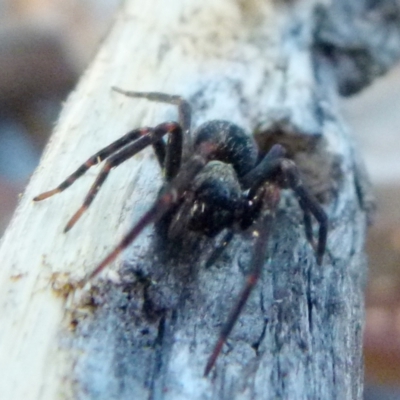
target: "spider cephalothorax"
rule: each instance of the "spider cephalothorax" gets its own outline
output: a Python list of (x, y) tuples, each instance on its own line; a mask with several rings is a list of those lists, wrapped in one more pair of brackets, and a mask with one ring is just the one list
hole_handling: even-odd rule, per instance
[[(195, 130), (191, 139), (191, 111), (189, 103), (180, 97), (156, 92), (129, 92), (114, 88), (127, 96), (178, 105), (179, 122), (168, 122), (160, 124), (153, 128), (148, 127), (133, 130), (92, 156), (56, 188), (35, 197), (35, 201), (42, 200), (64, 190), (72, 184), (92, 166), (104, 160), (105, 164), (88, 193), (81, 207), (67, 223), (65, 231), (70, 229), (90, 205), (110, 171), (151, 144), (164, 173), (166, 182), (151, 208), (144, 214), (113, 251), (83, 280), (82, 285), (97, 275), (121, 253), (141, 232), (148, 224), (168, 220), (167, 237), (174, 238), (189, 230), (212, 237), (227, 229), (229, 239), (237, 232), (252, 228), (256, 236), (251, 269), (245, 285), (223, 329), (205, 368), (205, 376), (211, 370), (222, 348), (251, 292), (258, 280), (267, 255), (267, 243), (270, 230), (279, 201), (281, 188), (289, 188), (293, 190), (304, 213), (305, 232), (308, 240), (315, 249), (318, 264), (322, 263), (327, 237), (327, 216), (314, 197), (302, 184), (299, 172), (294, 162), (285, 157), (285, 149), (280, 145), (274, 145), (259, 161), (259, 151), (252, 137), (246, 134), (243, 129), (228, 121), (215, 120), (204, 123)], [(192, 143), (188, 160), (182, 163), (182, 155), (185, 135), (189, 135)], [(313, 239), (311, 215), (319, 222), (319, 229), (317, 245)], [(164, 135), (168, 135), (168, 142), (164, 142)]]

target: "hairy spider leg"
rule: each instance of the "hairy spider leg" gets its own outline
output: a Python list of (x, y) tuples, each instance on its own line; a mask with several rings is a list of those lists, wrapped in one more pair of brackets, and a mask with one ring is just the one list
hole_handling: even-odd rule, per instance
[[(314, 249), (316, 253), (317, 264), (321, 266), (326, 247), (328, 227), (328, 220), (325, 212), (317, 200), (304, 186), (301, 180), (299, 171), (294, 162), (284, 157), (287, 151), (280, 145), (276, 143), (256, 167), (242, 178), (241, 182), (243, 187), (252, 189), (262, 185), (266, 181), (275, 181), (279, 184), (284, 184), (294, 191), (297, 197), (304, 216), (304, 221), (306, 237)], [(313, 215), (319, 224), (318, 241), (316, 247), (312, 234), (312, 230), (311, 215)]]
[(170, 136), (177, 135), (181, 138), (181, 129), (178, 123), (171, 122), (158, 125), (154, 128), (147, 128), (144, 130), (139, 130), (142, 135), (137, 139), (112, 156), (107, 159), (104, 166), (97, 177), (84, 200), (83, 204), (68, 222), (64, 230), (66, 232), (71, 229), (81, 216), (89, 207), (112, 169), (118, 166), (135, 155), (146, 147), (160, 140), (165, 134), (169, 134)]
[(215, 263), (232, 240), (235, 234), (235, 232), (231, 229), (229, 229), (224, 235), (222, 239), (213, 250), (205, 265), (205, 268), (208, 268), (215, 264)]
[[(304, 186), (300, 178), (299, 170), (293, 161), (287, 159), (282, 162), (282, 170), (288, 179), (289, 187), (294, 191), (298, 198), (300, 206), (305, 214), (311, 213), (319, 223), (318, 242), (316, 248), (316, 257), (318, 265), (322, 265), (324, 255), (326, 248), (328, 229), (328, 218), (325, 212), (317, 200)], [(310, 235), (310, 233), (307, 234), (307, 229), (311, 230), (311, 226), (307, 227), (306, 225), (306, 235)], [(308, 223), (311, 225), (311, 222)]]
[(178, 174), (166, 187), (150, 209), (145, 213), (131, 230), (126, 234), (122, 240), (109, 255), (107, 255), (99, 265), (88, 275), (84, 279), (81, 283), (82, 286), (95, 277), (121, 253), (142, 231), (149, 224), (158, 222), (180, 199), (192, 182), (195, 176), (197, 175), (207, 162), (206, 158), (201, 155), (197, 155), (185, 164)]
[(312, 225), (311, 213), (310, 213), (306, 204), (303, 200), (302, 198), (298, 197), (299, 204), (303, 212), (303, 221), (306, 238), (313, 248), (316, 253), (318, 250), (313, 236)]
[(179, 119), (178, 121), (182, 128), (184, 135), (190, 131), (191, 123), (191, 107), (188, 101), (182, 97), (178, 95), (172, 95), (160, 92), (147, 92), (129, 91), (116, 87), (112, 87), (112, 91), (113, 90), (124, 95), (128, 97), (139, 98), (143, 98), (151, 101), (165, 103), (178, 106)]
[[(151, 101), (170, 104), (178, 106), (178, 121), (182, 129), (183, 134), (188, 142), (190, 142), (191, 114), (192, 114), (190, 105), (188, 101), (178, 95), (171, 95), (159, 92), (145, 92), (127, 91), (116, 87), (112, 87), (113, 90), (128, 97), (139, 98), (143, 98)], [(167, 165), (169, 167), (165, 169), (165, 178), (167, 182), (174, 178), (177, 174), (180, 168), (183, 143), (183, 139), (175, 135), (169, 135), (167, 146), (162, 140), (154, 144), (156, 154), (161, 166)], [(191, 147), (191, 142), (186, 144)]]
[(40, 201), (52, 196), (63, 191), (73, 184), (76, 180), (86, 173), (91, 167), (100, 163), (106, 158), (110, 156), (131, 142), (137, 139), (142, 135), (148, 133), (148, 128), (143, 128), (130, 131), (119, 139), (102, 149), (93, 155), (84, 163), (73, 173), (69, 176), (58, 186), (54, 189), (43, 193), (37, 196), (32, 200), (36, 201)]
[[(119, 139), (102, 149), (91, 157), (64, 181), (54, 189), (43, 193), (35, 197), (33, 201), (40, 201), (61, 192), (69, 187), (91, 167), (99, 163), (142, 135), (146, 133), (147, 127), (130, 131)], [(161, 140), (153, 143), (154, 150), (160, 165), (165, 171), (166, 180), (169, 181), (178, 173), (181, 163), (181, 159), (183, 142), (182, 133), (179, 135), (170, 135), (168, 139), (168, 146), (171, 150), (166, 149), (165, 143)], [(191, 112), (191, 108), (189, 103), (180, 96), (167, 94), (156, 92), (141, 92), (125, 91), (113, 86), (113, 90), (129, 97), (141, 98), (145, 98), (151, 101), (162, 102), (178, 106), (179, 120), (183, 132), (190, 140)]]
[(260, 187), (268, 180), (272, 180), (280, 171), (279, 171), (282, 160), (284, 160), (286, 155), (286, 151), (284, 147), (279, 144), (274, 144), (268, 152), (258, 164), (250, 171), (240, 179), (241, 184), (244, 189), (248, 189), (255, 190)]
[(238, 298), (238, 301), (232, 309), (226, 322), (221, 331), (216, 344), (209, 358), (204, 371), (205, 378), (213, 367), (221, 351), (223, 346), (230, 334), (236, 322), (252, 291), (260, 278), (263, 266), (267, 257), (267, 245), (272, 224), (279, 201), (280, 197), (280, 188), (273, 184), (268, 184), (264, 187), (260, 188), (258, 196), (263, 196), (264, 204), (262, 214), (255, 226), (253, 233), (256, 237), (253, 254), (252, 265), (252, 269), (250, 273), (247, 277), (246, 282)]

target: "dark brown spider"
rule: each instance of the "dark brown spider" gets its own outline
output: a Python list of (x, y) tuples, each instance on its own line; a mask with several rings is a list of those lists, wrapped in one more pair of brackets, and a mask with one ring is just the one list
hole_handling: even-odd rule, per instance
[[(258, 150), (253, 138), (249, 136), (238, 126), (228, 121), (214, 120), (203, 124), (193, 133), (192, 156), (181, 166), (184, 136), (190, 141), (191, 111), (189, 103), (179, 96), (153, 92), (132, 92), (114, 88), (114, 90), (127, 96), (178, 105), (179, 122), (168, 122), (160, 124), (153, 128), (148, 127), (133, 130), (92, 156), (56, 188), (35, 197), (34, 201), (40, 201), (64, 190), (72, 184), (91, 167), (106, 159), (105, 164), (88, 193), (82, 205), (66, 225), (65, 232), (73, 226), (92, 202), (111, 170), (148, 146), (152, 145), (160, 165), (164, 169), (166, 183), (152, 207), (144, 214), (113, 251), (82, 281), (82, 285), (95, 277), (121, 253), (141, 232), (148, 224), (157, 222), (168, 216), (168, 237), (175, 237), (186, 230), (196, 231), (211, 237), (227, 228), (229, 241), (235, 232), (243, 231), (251, 227), (256, 237), (252, 262), (252, 268), (236, 304), (233, 308), (222, 331), (205, 368), (204, 375), (208, 375), (258, 279), (267, 256), (267, 243), (270, 230), (279, 201), (281, 188), (289, 188), (293, 190), (303, 211), (306, 237), (315, 250), (317, 262), (321, 266), (326, 244), (328, 223), (326, 214), (316, 199), (303, 185), (296, 164), (285, 157), (285, 149), (276, 143), (258, 163)], [(319, 223), (318, 243), (314, 244), (311, 218), (312, 214)], [(162, 138), (168, 134), (167, 144)]]

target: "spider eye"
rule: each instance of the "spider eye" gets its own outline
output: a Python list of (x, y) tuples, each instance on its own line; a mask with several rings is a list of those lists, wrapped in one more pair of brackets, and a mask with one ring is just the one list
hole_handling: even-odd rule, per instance
[(220, 183), (217, 185), (206, 188), (203, 186), (197, 193), (196, 199), (193, 204), (190, 210), (189, 225), (189, 229), (201, 232), (209, 236), (213, 236), (233, 223), (238, 201), (238, 196), (227, 189), (228, 188)]
[(200, 204), (194, 204), (193, 208), (191, 209), (189, 225), (188, 226), (190, 230), (201, 232), (211, 237), (214, 236), (226, 227), (230, 226), (234, 219), (234, 214), (233, 209), (223, 207), (213, 204), (208, 204), (204, 202)]
[(220, 161), (210, 161), (196, 177), (192, 185), (193, 197), (190, 204), (190, 208), (187, 213), (187, 217), (188, 229), (199, 232), (209, 236), (214, 236), (225, 228), (230, 226), (234, 223), (235, 213), (242, 196), (241, 189), (234, 168), (229, 164), (224, 163)]

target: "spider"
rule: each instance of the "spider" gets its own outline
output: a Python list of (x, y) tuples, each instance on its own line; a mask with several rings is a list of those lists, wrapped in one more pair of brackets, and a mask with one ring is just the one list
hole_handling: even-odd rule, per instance
[[(151, 223), (157, 223), (164, 219), (168, 221), (167, 237), (172, 238), (189, 229), (212, 238), (224, 230), (228, 232), (226, 243), (233, 237), (234, 233), (251, 229), (255, 240), (250, 272), (236, 303), (222, 329), (204, 370), (204, 376), (208, 375), (215, 364), (218, 356), (259, 278), (267, 255), (267, 242), (279, 201), (281, 189), (290, 188), (295, 194), (304, 215), (305, 236), (315, 250), (317, 263), (321, 266), (326, 246), (328, 227), (327, 215), (314, 197), (302, 184), (299, 171), (294, 162), (285, 157), (285, 148), (278, 144), (273, 145), (267, 154), (261, 157), (253, 138), (245, 133), (243, 129), (231, 122), (223, 120), (213, 120), (200, 125), (191, 136), (191, 108), (188, 102), (180, 96), (154, 92), (141, 92), (127, 91), (114, 87), (113, 90), (127, 96), (176, 105), (178, 109), (179, 122), (166, 122), (153, 127), (145, 127), (132, 130), (92, 156), (56, 188), (35, 197), (34, 201), (43, 200), (68, 188), (91, 167), (105, 160), (104, 165), (78, 211), (74, 214), (65, 227), (67, 233), (91, 204), (112, 168), (116, 167), (148, 146), (152, 145), (159, 163), (164, 172), (166, 181), (152, 206), (131, 229), (117, 246), (81, 282), (82, 286), (95, 277), (108, 265)], [(312, 216), (319, 222), (318, 241), (314, 242), (312, 228)], [(186, 162), (182, 162), (183, 146), (185, 139), (192, 153)]]

